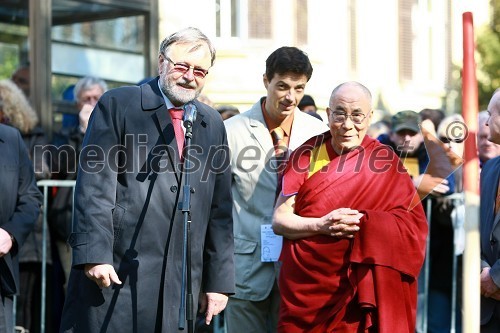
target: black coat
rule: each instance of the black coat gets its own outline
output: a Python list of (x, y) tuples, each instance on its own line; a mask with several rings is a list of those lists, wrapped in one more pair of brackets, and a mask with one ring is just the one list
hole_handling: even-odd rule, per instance
[[(494, 211), (500, 177), (500, 157), (496, 157), (488, 161), (482, 168), (480, 180), (480, 228), (481, 250), (481, 268), (490, 267), (490, 275), (497, 286), (500, 279), (500, 213), (495, 215)], [(493, 299), (481, 296), (481, 325), (486, 325), (491, 319), (494, 315), (498, 321), (500, 318), (500, 302)]]
[(39, 215), (42, 196), (36, 185), (34, 171), (25, 145), (18, 130), (12, 127), (0, 124), (0, 227), (15, 237), (15, 243), (9, 253), (0, 259), (0, 296), (11, 296), (19, 292), (19, 261), (18, 250), (24, 243), (28, 235), (32, 230)]
[[(177, 332), (180, 298), (183, 231), (183, 215), (176, 207), (183, 192), (179, 169), (181, 165), (170, 116), (158, 87), (158, 78), (138, 87), (124, 87), (111, 90), (103, 95), (92, 113), (81, 154), (75, 194), (75, 214), (72, 233), (69, 240), (73, 250), (73, 268), (70, 275), (61, 328), (61, 332), (135, 332), (139, 333), (158, 332)], [(195, 191), (191, 198), (191, 237), (193, 294), (196, 305), (200, 289), (205, 292), (234, 293), (234, 281), (231, 179), (226, 134), (220, 115), (213, 109), (196, 101), (198, 116), (193, 126), (194, 167), (190, 175), (190, 182)], [(112, 263), (123, 285), (101, 289), (84, 275), (83, 265), (89, 263)]]

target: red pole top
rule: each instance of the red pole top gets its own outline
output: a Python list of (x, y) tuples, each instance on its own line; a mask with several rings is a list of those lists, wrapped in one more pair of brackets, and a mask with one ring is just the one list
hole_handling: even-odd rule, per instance
[(465, 153), (465, 163), (463, 168), (464, 184), (465, 191), (479, 194), (479, 184), (478, 180), (479, 174), (479, 162), (477, 154), (476, 141), (476, 136), (478, 124), (478, 86), (476, 76), (476, 66), (474, 58), (475, 47), (474, 38), (473, 18), (471, 12), (465, 12), (463, 15), (463, 62), (462, 85), (462, 114), (468, 129), (468, 136), (465, 141), (465, 145), (464, 149)]

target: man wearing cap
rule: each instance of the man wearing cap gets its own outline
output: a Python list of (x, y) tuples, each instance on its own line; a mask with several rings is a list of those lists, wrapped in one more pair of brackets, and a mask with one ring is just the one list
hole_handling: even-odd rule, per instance
[[(449, 190), (445, 177), (438, 177), (426, 171), (430, 161), (424, 143), (424, 137), (419, 127), (420, 117), (417, 112), (409, 110), (397, 112), (392, 118), (390, 135), (384, 134), (378, 137), (379, 141), (392, 147), (397, 154), (399, 155), (413, 180), (414, 183), (421, 198), (424, 198), (431, 193), (445, 195)], [(431, 120), (427, 120), (423, 122), (432, 124)]]
[(306, 94), (302, 99), (298, 105), (298, 107), (301, 111), (306, 112), (316, 112), (317, 110), (314, 99), (309, 95)]
[(309, 95), (304, 95), (304, 96), (300, 102), (297, 106), (300, 110), (320, 120), (322, 120), (321, 116), (317, 113), (317, 108), (314, 99)]

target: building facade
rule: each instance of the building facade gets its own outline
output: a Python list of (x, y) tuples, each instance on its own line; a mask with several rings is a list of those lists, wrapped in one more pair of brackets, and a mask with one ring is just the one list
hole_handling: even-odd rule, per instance
[(215, 42), (218, 54), (216, 64), (212, 67), (204, 93), (217, 104), (232, 104), (244, 111), (265, 93), (262, 81), (266, 57), (275, 49), (281, 46), (297, 46), (309, 54), (314, 67), (314, 72), (305, 93), (313, 95), (321, 111), (326, 108), (331, 90), (339, 83), (350, 80), (357, 80), (364, 84), (372, 91), (376, 108), (391, 113), (406, 109), (441, 108), (448, 113), (461, 112), (457, 108), (459, 70), (462, 59), (462, 12), (473, 11), (476, 28), (489, 21), (488, 0), (475, 1), (391, 0), (339, 0), (326, 2), (315, 0), (159, 0), (159, 33), (160, 39), (176, 30), (188, 26), (197, 26), (209, 35)]

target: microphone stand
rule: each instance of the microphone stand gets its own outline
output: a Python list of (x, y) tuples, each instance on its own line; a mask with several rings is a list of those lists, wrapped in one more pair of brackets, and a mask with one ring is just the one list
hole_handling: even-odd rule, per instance
[(178, 328), (184, 331), (186, 319), (188, 326), (188, 333), (194, 333), (194, 316), (191, 271), (191, 253), (190, 236), (191, 214), (190, 209), (191, 193), (194, 193), (194, 189), (190, 185), (190, 166), (189, 154), (188, 152), (191, 144), (193, 120), (189, 118), (184, 120), (185, 134), (185, 142), (184, 151), (185, 151), (182, 175), (184, 177), (183, 194), (182, 200), (178, 205), (178, 209), (182, 211), (183, 217), (183, 249), (181, 291), (181, 299), (179, 311), (179, 319)]

